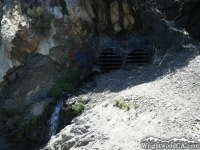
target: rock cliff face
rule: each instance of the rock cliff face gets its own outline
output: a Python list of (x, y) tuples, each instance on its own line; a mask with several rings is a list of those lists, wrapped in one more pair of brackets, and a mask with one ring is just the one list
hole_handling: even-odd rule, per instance
[[(43, 115), (45, 111), (44, 107), (49, 105), (50, 102), (54, 103), (54, 99), (46, 99), (46, 94), (51, 90), (55, 82), (61, 78), (68, 72), (72, 70), (79, 70), (91, 66), (96, 60), (96, 58), (105, 45), (108, 47), (113, 43), (113, 39), (121, 37), (127, 33), (138, 32), (136, 33), (147, 39), (152, 50), (152, 54), (158, 56), (157, 62), (159, 62), (163, 55), (170, 50), (181, 50), (184, 39), (184, 28), (192, 36), (196, 38), (200, 38), (199, 27), (199, 2), (194, 0), (183, 1), (165, 0), (163, 2), (149, 1), (116, 0), (50, 0), (5, 0), (0, 2), (0, 16), (1, 22), (0, 31), (0, 109), (2, 124), (1, 132), (6, 137), (10, 136), (10, 130), (12, 137), (18, 133), (18, 129), (26, 123), (26, 121), (34, 116)], [(48, 29), (41, 34), (37, 33), (32, 22), (34, 18), (27, 14), (28, 8), (41, 5), (45, 6), (48, 10), (48, 14), (54, 14), (55, 18)], [(39, 135), (45, 125), (43, 125), (36, 131)], [(37, 139), (37, 135), (33, 133), (32, 139)], [(7, 126), (6, 131), (2, 128)], [(47, 123), (47, 119), (42, 122)], [(194, 9), (194, 13), (190, 12)], [(15, 125), (17, 121), (19, 125)], [(115, 41), (120, 41), (120, 38)], [(126, 42), (131, 40), (126, 39)]]
[[(182, 38), (182, 36), (177, 29), (184, 28), (186, 24), (186, 30), (193, 36), (199, 38), (198, 23), (197, 19), (199, 15), (199, 2), (191, 1), (186, 4), (182, 4), (183, 0), (178, 2), (173, 0), (160, 3), (151, 1), (146, 3), (142, 1), (137, 3), (124, 0), (114, 1), (86, 0), (88, 1), (68, 0), (64, 1), (65, 5), (60, 6), (59, 1), (52, 2), (50, 1), (32, 1), (28, 2), (24, 0), (15, 0), (14, 2), (10, 1), (1, 2), (0, 6), (1, 10), (1, 51), (0, 55), (1, 59), (0, 80), (2, 82), (4, 77), (9, 69), (25, 64), (29, 54), (32, 53), (36, 54), (37, 53), (50, 57), (54, 61), (66, 69), (75, 67), (79, 61), (87, 63), (94, 61), (94, 57), (91, 56), (96, 50), (91, 43), (97, 44), (92, 35), (98, 35), (106, 31), (113, 31), (117, 33), (124, 29), (128, 30), (133, 29), (135, 20), (135, 18), (137, 23), (139, 18), (139, 24), (145, 34), (147, 34), (154, 45), (158, 47), (165, 47), (159, 43), (168, 40), (166, 44), (171, 45), (176, 41), (170, 37), (178, 37)], [(46, 5), (51, 13), (55, 14), (56, 18), (52, 24), (46, 35), (42, 37), (37, 35), (32, 27), (31, 18), (26, 15), (27, 8), (40, 4)], [(65, 6), (68, 13), (63, 13), (62, 9)], [(186, 16), (189, 16), (188, 22)], [(92, 37), (92, 41), (88, 39)], [(86, 57), (81, 57), (85, 54)], [(194, 9), (193, 13), (190, 12)]]
[[(107, 30), (105, 19), (106, 17), (105, 12), (106, 8), (104, 2), (100, 1), (93, 2), (89, 0), (85, 1), (67, 0), (64, 6), (66, 6), (67, 14), (63, 12), (63, 7), (59, 3), (51, 4), (51, 1), (27, 1), (23, 0), (7, 1), (0, 1), (1, 15), (1, 30), (0, 71), (0, 80), (1, 84), (0, 95), (1, 102), (0, 106), (1, 118), (1, 134), (4, 138), (8, 138), (7, 142), (20, 141), (20, 135), (30, 134), (29, 138), (34, 142), (38, 143), (46, 139), (45, 134), (47, 135), (48, 130), (44, 131), (48, 118), (37, 121), (40, 127), (34, 129), (34, 124), (32, 121), (35, 116), (43, 116), (46, 112), (45, 107), (54, 100), (46, 98), (46, 94), (52, 89), (52, 85), (68, 72), (70, 70), (78, 69), (91, 64), (95, 61), (95, 54), (98, 43), (97, 39), (97, 35)], [(45, 35), (38, 35), (33, 26), (31, 17), (27, 15), (27, 11), (28, 7), (33, 7), (33, 5), (44, 5), (49, 11), (49, 13), (55, 14), (55, 18), (50, 27), (45, 33)], [(116, 13), (112, 13), (112, 23), (116, 25), (118, 21), (117, 8), (117, 3), (113, 2), (111, 10)], [(133, 26), (134, 18), (133, 20), (128, 13), (125, 26), (127, 28)], [(24, 129), (30, 122), (31, 130), (25, 133)], [(119, 31), (119, 29), (115, 27), (115, 29)]]

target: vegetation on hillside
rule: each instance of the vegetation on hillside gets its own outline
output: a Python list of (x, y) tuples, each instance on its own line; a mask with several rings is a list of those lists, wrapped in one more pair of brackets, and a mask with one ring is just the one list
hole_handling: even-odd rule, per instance
[(50, 28), (51, 22), (54, 20), (55, 16), (55, 15), (50, 13), (45, 6), (34, 6), (33, 8), (29, 8), (27, 11), (27, 14), (32, 18), (32, 22), (31, 22), (33, 26), (33, 27), (36, 31), (36, 32), (40, 34), (41, 33), (45, 33), (46, 30)]
[(63, 91), (67, 91), (65, 92), (71, 93), (75, 91), (75, 89), (76, 91), (78, 87), (77, 86), (78, 81), (79, 81), (81, 76), (85, 77), (84, 78), (89, 76), (90, 75), (88, 71), (79, 71), (81, 72), (77, 72), (69, 74), (68, 74), (58, 82), (55, 84), (55, 88), (50, 92), (47, 95), (47, 97), (54, 97), (59, 96), (62, 92)]

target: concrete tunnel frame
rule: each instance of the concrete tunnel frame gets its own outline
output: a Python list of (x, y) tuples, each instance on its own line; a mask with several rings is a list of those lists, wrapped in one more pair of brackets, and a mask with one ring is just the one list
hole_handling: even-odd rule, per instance
[(113, 48), (109, 48), (104, 50), (99, 54), (97, 62), (99, 67), (102, 71), (109, 71), (119, 69), (122, 65), (123, 60), (121, 55), (120, 55), (113, 51), (115, 50)]
[(97, 59), (97, 63), (99, 67), (102, 71), (108, 71), (120, 69), (123, 65), (138, 65), (136, 66), (146, 65), (150, 63), (151, 61), (151, 57), (150, 53), (146, 50), (139, 48), (135, 48), (128, 52), (127, 54), (122, 52), (120, 53), (116, 53), (118, 52), (114, 51), (114, 48), (106, 48), (108, 49), (104, 49), (99, 55)]
[(151, 58), (149, 53), (145, 50), (141, 49), (137, 48), (139, 49), (135, 49), (128, 53), (127, 57), (126, 58), (126, 64), (135, 65), (146, 65), (150, 63), (151, 62)]

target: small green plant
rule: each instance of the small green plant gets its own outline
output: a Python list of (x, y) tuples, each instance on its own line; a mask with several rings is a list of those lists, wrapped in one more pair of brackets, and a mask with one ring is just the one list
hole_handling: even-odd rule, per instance
[(76, 83), (80, 80), (80, 76), (88, 77), (90, 74), (86, 71), (79, 71), (81, 72), (77, 72), (66, 75), (65, 77), (55, 84), (55, 88), (50, 92), (47, 95), (47, 97), (51, 98), (54, 97), (58, 96), (63, 92), (61, 91), (65, 91), (71, 93), (73, 92), (78, 88), (73, 84)]
[(28, 133), (30, 131), (31, 127), (31, 122), (26, 122), (28, 123), (25, 123), (23, 127), (19, 132), (14, 139), (14, 141), (15, 143), (24, 141), (26, 139), (24, 138), (27, 132)]
[(115, 100), (115, 104), (117, 107), (120, 103), (120, 100)]
[(134, 106), (134, 109), (137, 109), (139, 106), (136, 104), (134, 104), (133, 108)]
[(35, 31), (39, 34), (42, 33), (46, 32), (44, 31), (50, 28), (50, 26), (51, 22), (55, 19), (55, 15), (50, 13), (51, 12), (48, 12), (47, 8), (43, 6), (34, 6), (31, 10), (30, 7), (27, 11), (27, 13), (31, 18), (32, 16), (32, 21), (33, 27), (37, 30)]
[(120, 109), (124, 107), (125, 108), (128, 110), (130, 109), (129, 103), (128, 105), (126, 102), (119, 100), (115, 100), (115, 106), (119, 107)]
[(33, 115), (31, 119), (26, 121), (23, 126), (16, 135), (13, 140), (15, 143), (21, 142), (25, 142), (26, 140), (26, 138), (25, 138), (27, 135), (31, 130), (31, 125), (39, 119), (39, 116), (37, 115), (34, 116)]
[(47, 94), (47, 97), (50, 98), (55, 97), (59, 95), (60, 95), (63, 90), (62, 88), (56, 86), (52, 91)]
[(84, 108), (84, 103), (80, 102), (76, 103), (78, 104), (72, 105), (72, 109), (75, 114), (79, 114), (81, 111), (82, 113), (82, 111)]
[(33, 122), (37, 121), (40, 117), (39, 115), (34, 115), (32, 118)]
[(10, 113), (5, 109), (0, 109), (0, 115), (6, 118), (8, 118), (12, 116), (11, 113)]
[(90, 76), (90, 72), (87, 70), (83, 70), (85, 71), (81, 71), (77, 74), (79, 74), (79, 76), (84, 76), (85, 78)]
[(83, 98), (83, 96), (81, 95), (79, 95), (78, 100), (80, 102), (82, 102)]
[(46, 112), (49, 108), (48, 104), (47, 104), (43, 105), (44, 112), (45, 110)]
[(55, 97), (61, 94), (63, 90), (64, 91), (71, 92), (75, 91), (75, 88), (72, 83), (66, 83), (65, 81), (61, 81), (57, 83), (56, 82), (55, 88), (51, 92), (47, 94), (47, 97)]
[(124, 107), (128, 110), (130, 109), (130, 106), (126, 103), (124, 103)]
[(20, 142), (22, 142), (24, 140), (25, 130), (21, 130), (14, 139), (13, 139), (15, 143)]
[(31, 128), (31, 122), (29, 122), (25, 124), (24, 128), (25, 132), (29, 132)]

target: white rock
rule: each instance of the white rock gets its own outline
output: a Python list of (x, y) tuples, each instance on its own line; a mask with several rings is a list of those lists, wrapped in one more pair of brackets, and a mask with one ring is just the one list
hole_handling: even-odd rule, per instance
[(53, 13), (54, 13), (56, 18), (58, 19), (63, 18), (63, 15), (61, 11), (61, 8), (57, 7), (59, 6), (54, 6), (54, 10)]

